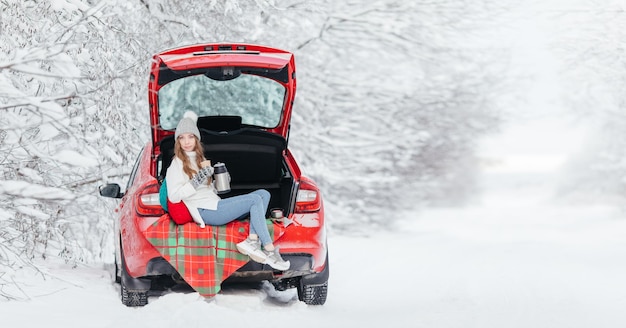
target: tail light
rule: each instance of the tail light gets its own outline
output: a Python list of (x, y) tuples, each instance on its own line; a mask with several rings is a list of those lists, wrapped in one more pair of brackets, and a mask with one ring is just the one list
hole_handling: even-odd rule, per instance
[(137, 198), (137, 204), (136, 209), (138, 214), (142, 216), (160, 216), (165, 213), (160, 203), (159, 190), (159, 185), (156, 183), (148, 184), (148, 185), (141, 189)]
[(302, 177), (300, 184), (299, 189), (297, 193), (296, 200), (295, 212), (298, 213), (315, 212), (320, 210), (322, 202), (320, 192), (314, 182), (308, 178)]

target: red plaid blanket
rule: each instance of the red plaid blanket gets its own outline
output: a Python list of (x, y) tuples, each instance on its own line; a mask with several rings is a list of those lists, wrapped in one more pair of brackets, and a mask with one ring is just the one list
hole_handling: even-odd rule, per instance
[[(219, 292), (221, 283), (233, 273), (249, 261), (249, 257), (238, 252), (236, 245), (248, 236), (249, 220), (237, 220), (221, 226), (212, 226), (208, 225), (204, 228), (200, 228), (196, 223), (177, 225), (165, 214), (143, 232), (147, 239), (180, 274), (188, 284), (200, 294), (210, 298)], [(284, 225), (267, 220), (269, 231), (274, 240), (278, 239), (284, 232)]]

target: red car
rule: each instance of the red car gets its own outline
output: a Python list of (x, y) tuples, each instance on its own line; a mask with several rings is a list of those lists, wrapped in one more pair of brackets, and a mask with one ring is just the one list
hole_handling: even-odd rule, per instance
[[(149, 102), (152, 140), (148, 141), (139, 155), (123, 192), (119, 184), (108, 184), (100, 188), (100, 196), (122, 198), (116, 211), (116, 281), (120, 283), (122, 302), (128, 306), (142, 306), (148, 303), (148, 295), (152, 291), (184, 284), (209, 297), (218, 293), (222, 284), (241, 281), (250, 282), (270, 281), (279, 291), (297, 287), (298, 298), (307, 304), (320, 305), (326, 302), (329, 272), (328, 253), (322, 196), (315, 182), (303, 175), (287, 144), (296, 87), (295, 61), (293, 53), (269, 47), (249, 44), (214, 43), (192, 45), (164, 51), (153, 56), (149, 80)], [(267, 224), (283, 258), (290, 261), (289, 270), (277, 271), (266, 265), (252, 261), (246, 256), (237, 252), (234, 245), (246, 238), (248, 226), (247, 219), (236, 220), (224, 226), (201, 228), (193, 222), (178, 226), (170, 217), (181, 208), (170, 207), (165, 211), (159, 193), (165, 174), (173, 155), (174, 129), (186, 110), (191, 110), (198, 114), (198, 123), (206, 158), (226, 165), (231, 178), (231, 192), (219, 196), (225, 198), (263, 188), (271, 193)], [(284, 217), (272, 218), (272, 213), (282, 213)]]

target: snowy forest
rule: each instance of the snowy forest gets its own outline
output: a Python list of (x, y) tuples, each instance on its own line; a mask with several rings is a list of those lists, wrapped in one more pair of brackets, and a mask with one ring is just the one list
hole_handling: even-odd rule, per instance
[[(13, 283), (15, 271), (32, 266), (35, 259), (59, 257), (70, 263), (106, 261), (112, 257), (113, 201), (99, 197), (98, 186), (114, 181), (124, 185), (141, 146), (150, 138), (147, 99), (148, 70), (152, 54), (165, 49), (201, 42), (247, 42), (281, 48), (295, 53), (298, 85), (289, 143), (305, 174), (317, 180), (323, 192), (330, 227), (334, 233), (359, 233), (374, 227), (388, 227), (394, 220), (389, 211), (461, 204), (474, 194), (481, 158), (476, 156), (477, 141), (515, 120), (517, 111), (523, 110), (534, 81), (533, 72), (513, 68), (512, 48), (535, 37), (564, 65), (549, 67), (568, 87), (556, 90), (576, 119), (590, 121), (597, 130), (583, 154), (571, 160), (572, 179), (564, 183), (563, 190), (589, 189), (599, 195), (624, 199), (626, 187), (626, 143), (619, 133), (626, 128), (626, 118), (621, 107), (626, 99), (620, 88), (626, 78), (624, 1), (598, 0), (568, 1), (568, 10), (554, 9), (540, 1), (530, 2), (484, 0), (404, 1), (257, 0), (185, 1), (145, 0), (0, 0), (0, 238), (0, 299), (14, 298), (1, 287)], [(528, 30), (530, 16), (561, 35), (553, 40)], [(573, 25), (585, 26), (584, 33), (567, 28)]]

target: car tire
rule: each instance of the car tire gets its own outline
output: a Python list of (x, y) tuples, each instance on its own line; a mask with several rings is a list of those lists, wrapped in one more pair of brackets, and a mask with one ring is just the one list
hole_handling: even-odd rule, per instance
[(328, 282), (318, 285), (306, 285), (301, 282), (297, 288), (298, 299), (308, 305), (323, 305), (326, 301), (327, 296)]
[(314, 274), (302, 276), (297, 286), (298, 299), (308, 305), (323, 305), (326, 301), (327, 297), (329, 273), (330, 269), (328, 251), (326, 254), (325, 266), (322, 272)]
[(150, 289), (151, 281), (146, 279), (134, 278), (127, 273), (123, 251), (121, 251), (121, 257), (122, 261), (120, 278), (121, 302), (128, 307), (140, 307), (148, 304), (148, 293)]
[(148, 292), (134, 291), (128, 291), (126, 286), (122, 284), (121, 287), (121, 300), (123, 304), (129, 307), (140, 307), (144, 306), (148, 304)]

